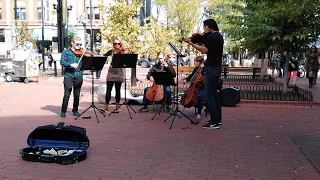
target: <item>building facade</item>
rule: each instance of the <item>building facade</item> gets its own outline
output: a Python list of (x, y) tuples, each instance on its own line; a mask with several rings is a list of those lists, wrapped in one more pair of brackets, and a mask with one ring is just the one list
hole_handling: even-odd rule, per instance
[[(0, 46), (10, 48), (13, 44), (13, 38), (15, 35), (14, 31), (15, 19), (15, 4), (17, 8), (16, 13), (17, 11), (16, 17), (17, 21), (25, 21), (28, 23), (28, 27), (32, 32), (32, 37), (40, 42), (42, 41), (42, 15), (44, 16), (44, 40), (46, 41), (45, 45), (52, 44), (53, 51), (57, 46), (56, 40), (57, 34), (57, 0), (43, 0), (43, 8), (41, 0), (0, 0)], [(90, 21), (90, 1), (82, 0), (63, 0), (63, 23), (65, 24), (66, 30), (74, 32), (84, 40), (86, 36), (85, 34), (91, 32)], [(111, 2), (111, 0), (92, 0), (93, 19), (92, 24), (93, 24), (92, 29), (95, 36), (99, 31), (99, 25), (103, 25), (103, 17), (98, 7), (101, 3), (106, 4)], [(98, 37), (94, 38), (95, 44), (101, 42), (101, 39)], [(87, 20), (86, 21), (85, 25), (83, 19)], [(42, 13), (42, 8), (45, 11)]]

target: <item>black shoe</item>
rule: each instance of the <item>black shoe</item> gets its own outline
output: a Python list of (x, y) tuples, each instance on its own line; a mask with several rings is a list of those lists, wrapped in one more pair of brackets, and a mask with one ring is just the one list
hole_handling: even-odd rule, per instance
[[(209, 119), (207, 122), (208, 124), (212, 122), (210, 121)], [(219, 125), (222, 125), (222, 122), (218, 122)]]
[(65, 112), (61, 112), (60, 117), (62, 118), (66, 118), (66, 113)]
[(203, 128), (208, 129), (218, 129), (222, 126), (221, 125), (208, 123), (204, 125), (203, 124)]
[(137, 111), (139, 112), (148, 112), (148, 108), (144, 106), (143, 108), (142, 106), (142, 108)]
[(77, 117), (81, 115), (77, 112), (73, 112), (73, 115)]

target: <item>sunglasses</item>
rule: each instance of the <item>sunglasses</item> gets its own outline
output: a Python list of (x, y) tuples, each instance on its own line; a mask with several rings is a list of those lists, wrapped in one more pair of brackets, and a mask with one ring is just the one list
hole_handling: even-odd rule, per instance
[(82, 46), (82, 44), (81, 43), (77, 43), (77, 44), (74, 45), (76, 46)]
[(113, 43), (113, 45), (120, 45), (122, 43)]

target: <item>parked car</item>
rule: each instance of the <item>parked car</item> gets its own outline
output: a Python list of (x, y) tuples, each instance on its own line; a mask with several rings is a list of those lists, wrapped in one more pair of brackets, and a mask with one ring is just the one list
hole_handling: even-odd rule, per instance
[[(178, 65), (177, 64), (177, 59), (175, 58), (170, 58), (168, 61), (174, 66)], [(187, 65), (186, 62), (185, 62), (179, 58), (179, 66), (186, 66)]]
[(138, 58), (137, 65), (138, 65), (144, 68), (153, 67), (151, 66), (155, 65), (156, 61), (155, 59), (147, 58), (140, 58), (139, 60)]

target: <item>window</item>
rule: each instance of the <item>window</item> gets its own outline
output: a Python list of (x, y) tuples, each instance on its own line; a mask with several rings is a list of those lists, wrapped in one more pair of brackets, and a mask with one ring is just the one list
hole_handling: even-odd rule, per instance
[(16, 15), (18, 20), (26, 20), (26, 8), (17, 8), (16, 14), (17, 13)]
[[(99, 20), (100, 18), (100, 9), (98, 7), (94, 7), (92, 8), (93, 12), (93, 18), (91, 19), (95, 20)], [(88, 19), (90, 19), (90, 9), (91, 8), (87, 7), (87, 11)]]
[(99, 20), (100, 18), (100, 12), (99, 8), (95, 7), (94, 10), (94, 19)]
[(5, 42), (5, 29), (0, 29), (0, 42)]
[(2, 8), (0, 8), (0, 20), (2, 20)]
[[(94, 37), (93, 41), (96, 42), (100, 42), (101, 44), (101, 39), (100, 35), (101, 33), (100, 29), (93, 29), (93, 37)], [(91, 30), (90, 29), (86, 29), (86, 33), (90, 35), (91, 34)]]
[(42, 20), (42, 8), (37, 8), (37, 18), (38, 20)]

